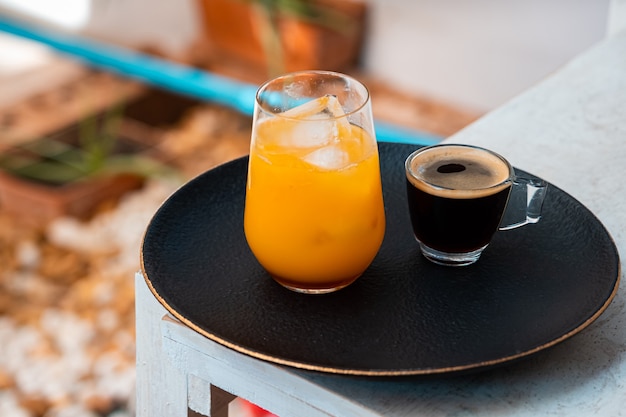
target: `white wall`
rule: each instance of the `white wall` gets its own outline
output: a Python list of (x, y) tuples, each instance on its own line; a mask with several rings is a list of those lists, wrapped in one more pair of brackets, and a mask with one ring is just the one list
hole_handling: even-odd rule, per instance
[(612, 36), (618, 33), (623, 30), (626, 30), (626, 0), (611, 0), (609, 8), (609, 15), (607, 31), (607, 36)]
[(89, 35), (121, 45), (138, 46), (157, 46), (165, 52), (174, 56), (187, 48), (190, 43), (196, 40), (200, 29), (200, 17), (198, 11), (198, 0), (0, 0), (0, 13), (31, 23), (38, 23), (68, 31)]
[(120, 44), (150, 46), (158, 45), (162, 51), (173, 56), (183, 53), (190, 43), (195, 41), (201, 28), (197, 0), (89, 0), (92, 6), (90, 19), (84, 30), (86, 33), (110, 40)]
[(577, 54), (604, 37), (607, 23), (609, 0), (369, 0), (373, 8), (367, 53), (364, 62), (366, 69), (389, 82), (410, 92), (423, 93), (479, 111), (489, 110), (503, 103), (551, 73)]

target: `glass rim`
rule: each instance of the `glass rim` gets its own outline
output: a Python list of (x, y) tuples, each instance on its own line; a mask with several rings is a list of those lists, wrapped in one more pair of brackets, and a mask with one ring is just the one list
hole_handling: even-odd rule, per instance
[(414, 151), (405, 159), (405, 173), (412, 178), (437, 190), (444, 191), (456, 191), (457, 189), (443, 186), (435, 184), (415, 175), (415, 174), (411, 168), (411, 162), (417, 155), (435, 148), (450, 147), (467, 148), (485, 152), (495, 157), (501, 161), (507, 166), (509, 173), (507, 178), (495, 184), (488, 187), (477, 188), (473, 188), (463, 191), (476, 191), (496, 189), (512, 183), (515, 179), (515, 172), (513, 167), (508, 160), (496, 152), (479, 146), (466, 144), (445, 143), (439, 144), (425, 146)]
[[(371, 95), (369, 90), (364, 83), (349, 75), (335, 71), (323, 70), (303, 70), (283, 74), (266, 81), (258, 88), (255, 97), (255, 106), (265, 114), (289, 120), (297, 120), (302, 122), (313, 121), (319, 121), (319, 119), (286, 116), (282, 114), (290, 109), (287, 109), (280, 112), (271, 110), (267, 100), (260, 97), (271, 84), (286, 80), (292, 77), (296, 77), (306, 75), (325, 75), (339, 79), (348, 80), (351, 84), (353, 83), (363, 89), (364, 95), (360, 103), (353, 109), (340, 116), (330, 116), (329, 120), (342, 119), (363, 111), (371, 100)], [(313, 100), (320, 97), (311, 97), (312, 101)]]

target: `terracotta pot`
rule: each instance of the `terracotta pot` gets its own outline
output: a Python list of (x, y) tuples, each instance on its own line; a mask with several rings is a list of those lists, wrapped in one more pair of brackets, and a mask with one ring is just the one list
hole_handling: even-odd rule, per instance
[[(145, 180), (140, 175), (123, 173), (107, 174), (84, 174), (77, 170), (71, 169), (72, 165), (62, 164), (52, 169), (50, 165), (33, 178), (34, 169), (53, 163), (54, 153), (76, 152), (80, 128), (78, 124), (48, 137), (3, 150), (0, 160), (3, 168), (0, 172), (0, 208), (13, 214), (28, 223), (37, 224), (45, 223), (59, 216), (88, 217), (105, 201), (116, 200), (129, 191), (140, 188)], [(128, 138), (120, 136), (115, 143), (114, 154), (134, 154), (141, 153), (149, 148)], [(68, 172), (56, 178), (59, 172)]]
[[(284, 59), (284, 71), (288, 72), (309, 69), (319, 69), (343, 71), (357, 64), (361, 52), (367, 11), (365, 2), (350, 0), (315, 0), (315, 4), (334, 9), (348, 17), (353, 24), (353, 31), (338, 30), (322, 25), (306, 22), (291, 16), (279, 16), (278, 23), (280, 42)], [(227, 59), (242, 65), (252, 66), (256, 71), (267, 74), (268, 65), (262, 42), (263, 28), (268, 24), (259, 20), (264, 18), (257, 8), (242, 0), (199, 0), (205, 34), (211, 60)]]
[[(130, 191), (141, 188), (145, 181), (145, 177), (132, 173), (123, 173), (87, 176), (61, 185), (39, 182), (17, 175), (8, 170), (0, 170), (0, 209), (14, 214), (16, 218), (31, 224), (40, 225), (61, 216), (88, 218), (105, 203), (113, 203)], [(115, 154), (138, 154), (166, 165), (170, 157), (162, 151), (160, 145), (164, 138), (164, 129), (178, 122), (189, 109), (197, 105), (198, 101), (160, 90), (150, 89), (144, 94), (133, 100), (124, 107), (124, 114), (120, 121), (119, 136), (112, 151)], [(40, 157), (38, 152), (29, 151), (28, 145), (44, 142), (50, 139), (42, 139), (0, 149), (0, 163), (4, 164), (5, 158), (17, 156), (31, 160), (27, 164), (37, 164)], [(79, 123), (48, 134), (45, 136), (75, 149), (80, 141), (81, 127)]]
[(43, 224), (61, 216), (71, 216), (81, 218), (87, 218), (95, 212), (99, 206), (108, 201), (115, 201), (127, 192), (140, 188), (144, 182), (144, 178), (130, 174), (120, 174), (113, 176), (96, 177), (74, 182), (60, 186), (48, 186), (28, 180), (0, 171), (0, 208), (18, 216), (22, 220), (31, 224)]

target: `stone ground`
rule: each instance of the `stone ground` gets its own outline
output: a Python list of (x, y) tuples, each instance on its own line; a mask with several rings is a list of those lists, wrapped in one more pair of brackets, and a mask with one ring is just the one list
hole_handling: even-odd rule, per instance
[[(160, 146), (170, 157), (181, 176), (149, 180), (142, 189), (128, 194), (120, 201), (106, 203), (89, 219), (59, 218), (49, 223), (34, 225), (17, 215), (3, 211), (0, 201), (0, 417), (129, 417), (134, 415), (133, 406), (135, 374), (134, 361), (135, 349), (133, 277), (139, 266), (139, 249), (143, 232), (153, 214), (166, 197), (184, 182), (212, 167), (248, 153), (251, 119), (216, 105), (198, 104), (168, 130)], [(374, 80), (365, 80), (371, 89), (376, 117), (443, 136), (452, 134), (475, 119), (475, 115), (429, 99), (408, 96), (389, 90)], [(67, 115), (69, 106), (58, 107), (46, 102), (52, 92), (0, 112), (0, 144), (5, 143), (13, 128), (20, 123), (14, 109), (23, 107), (22, 123), (31, 127), (38, 121), (43, 126)], [(106, 82), (123, 82), (105, 75)]]

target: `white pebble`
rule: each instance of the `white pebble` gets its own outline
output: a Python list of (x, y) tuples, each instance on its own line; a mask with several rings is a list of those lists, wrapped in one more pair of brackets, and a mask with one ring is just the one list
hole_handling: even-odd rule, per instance
[(14, 394), (10, 392), (0, 391), (0, 416), (7, 417), (32, 417), (31, 413), (20, 406), (18, 401)]
[(105, 308), (99, 312), (97, 316), (97, 323), (99, 328), (105, 331), (113, 331), (118, 327), (119, 323), (119, 318), (117, 313), (113, 310), (109, 308)]
[(83, 350), (94, 337), (95, 332), (92, 324), (71, 313), (59, 310), (52, 309), (48, 309), (42, 314), (41, 323), (43, 329), (54, 341), (57, 347), (64, 353), (73, 353)]
[(19, 267), (30, 270), (35, 269), (39, 265), (41, 258), (41, 252), (38, 246), (33, 241), (30, 240), (26, 241), (22, 241), (17, 245), (16, 250), (16, 257)]
[(50, 410), (46, 413), (45, 417), (98, 417), (98, 415), (90, 410), (87, 409), (81, 405), (75, 404), (70, 405), (62, 406)]

